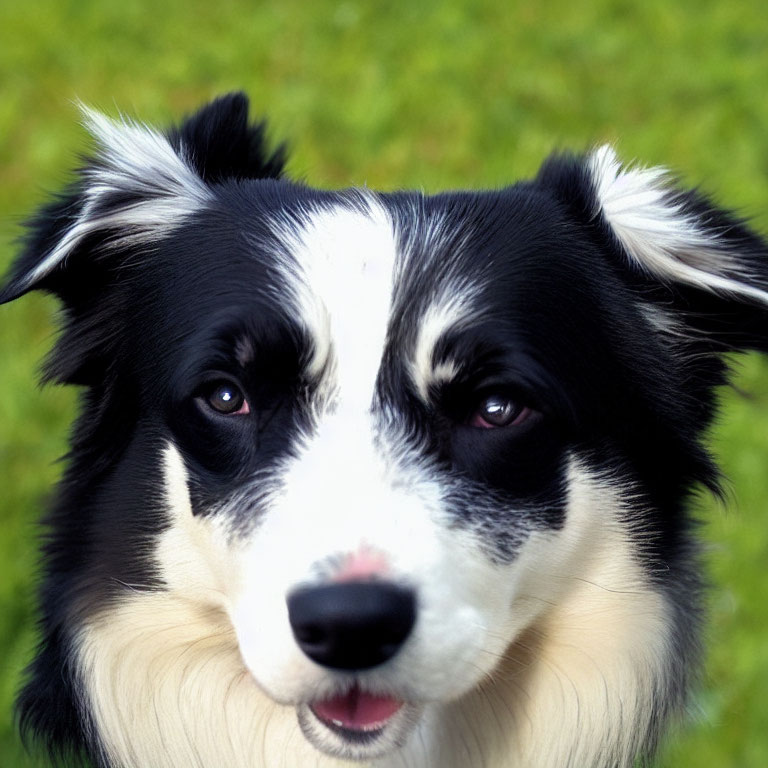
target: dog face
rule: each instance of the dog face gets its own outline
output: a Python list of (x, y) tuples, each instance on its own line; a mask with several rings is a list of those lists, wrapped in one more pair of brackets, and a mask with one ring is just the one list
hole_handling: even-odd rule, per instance
[[(654, 743), (662, 714), (679, 703), (687, 671), (677, 656), (693, 651), (697, 593), (683, 504), (696, 482), (716, 486), (715, 470), (698, 442), (714, 411), (713, 388), (724, 380), (723, 349), (765, 346), (768, 264), (761, 241), (693, 193), (676, 192), (654, 171), (622, 171), (609, 150), (549, 161), (536, 180), (494, 192), (378, 194), (367, 190), (324, 192), (281, 180), (281, 154), (264, 154), (260, 127), (248, 129), (242, 96), (209, 105), (169, 135), (89, 115), (101, 152), (68, 195), (41, 215), (2, 299), (39, 287), (61, 296), (68, 315), (48, 375), (85, 388), (71, 462), (52, 521), (54, 532), (45, 591), (49, 640), (37, 664), (66, 668), (69, 683), (41, 698), (32, 679), (24, 708), (31, 725), (60, 741), (73, 740), (107, 765), (151, 764), (161, 752), (168, 764), (245, 765), (275, 720), (295, 711), (305, 739), (324, 755), (360, 760), (399, 758), (430, 765), (451, 735), (435, 723), (478, 691), (512, 716), (516, 744), (503, 743), (498, 754), (538, 754), (538, 765), (563, 765), (568, 755), (584, 755), (579, 765), (626, 764)], [(54, 700), (79, 723), (76, 736), (59, 733), (50, 713)], [(550, 734), (551, 750), (519, 729), (525, 718)], [(577, 689), (574, 706), (552, 698), (565, 678)], [(590, 753), (588, 723), (612, 731)], [(562, 666), (560, 677), (537, 668)]]

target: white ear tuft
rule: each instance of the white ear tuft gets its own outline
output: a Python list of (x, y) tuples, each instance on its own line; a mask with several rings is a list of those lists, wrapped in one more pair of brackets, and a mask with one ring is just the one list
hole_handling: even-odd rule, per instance
[(136, 197), (178, 199), (191, 203), (204, 204), (210, 197), (208, 188), (184, 158), (183, 149), (176, 151), (165, 136), (148, 126), (134, 122), (122, 116), (119, 120), (113, 120), (100, 113), (85, 106), (80, 105), (86, 127), (98, 143), (97, 158), (101, 163), (87, 173), (93, 183), (87, 193), (92, 196), (111, 191), (134, 193)]
[(55, 246), (24, 279), (25, 286), (31, 286), (65, 260), (86, 236), (101, 231), (109, 231), (112, 244), (162, 237), (204, 206), (211, 198), (210, 190), (184, 159), (183, 148), (177, 152), (164, 135), (148, 127), (125, 119), (113, 120), (81, 104), (85, 125), (97, 141), (95, 161), (82, 171), (81, 209), (77, 217)]
[(747, 264), (740, 261), (738, 252), (717, 229), (706, 227), (702, 218), (686, 208), (684, 196), (672, 186), (667, 171), (662, 168), (623, 168), (612, 147), (605, 145), (592, 152), (587, 161), (603, 216), (628, 255), (639, 267), (664, 282), (679, 282), (712, 292), (741, 296), (768, 304), (768, 291), (761, 287)]

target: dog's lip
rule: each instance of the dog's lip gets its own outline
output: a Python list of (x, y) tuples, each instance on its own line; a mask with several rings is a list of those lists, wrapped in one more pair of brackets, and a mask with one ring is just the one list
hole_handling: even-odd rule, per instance
[(356, 685), (345, 693), (326, 699), (313, 702), (308, 706), (321, 722), (352, 732), (369, 732), (381, 730), (403, 706), (405, 702), (392, 696), (368, 693)]

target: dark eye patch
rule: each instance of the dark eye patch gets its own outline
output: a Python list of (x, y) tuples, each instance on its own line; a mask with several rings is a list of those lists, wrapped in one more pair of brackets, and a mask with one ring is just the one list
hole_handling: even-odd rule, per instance
[(307, 387), (304, 370), (310, 351), (308, 342), (298, 329), (282, 318), (273, 316), (234, 318), (229, 311), (223, 322), (203, 327), (199, 333), (184, 340), (183, 355), (173, 374), (171, 394), (166, 407), (167, 419), (175, 440), (183, 450), (189, 464), (206, 480), (199, 485), (220, 494), (232, 484), (236, 485), (291, 451), (300, 427), (306, 419), (304, 404)]

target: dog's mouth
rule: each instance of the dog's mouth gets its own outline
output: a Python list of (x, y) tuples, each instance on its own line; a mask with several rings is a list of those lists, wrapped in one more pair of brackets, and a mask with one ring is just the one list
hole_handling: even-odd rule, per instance
[(352, 736), (364, 734), (372, 734), (383, 729), (403, 706), (404, 702), (392, 697), (375, 695), (363, 691), (356, 685), (347, 692), (338, 696), (311, 704), (310, 709), (320, 722), (333, 730)]
[(329, 698), (315, 701), (299, 707), (299, 721), (306, 737), (317, 748), (334, 756), (354, 760), (369, 759), (383, 754), (401, 745), (415, 723), (417, 707), (393, 696), (370, 693), (356, 684), (346, 692)]

